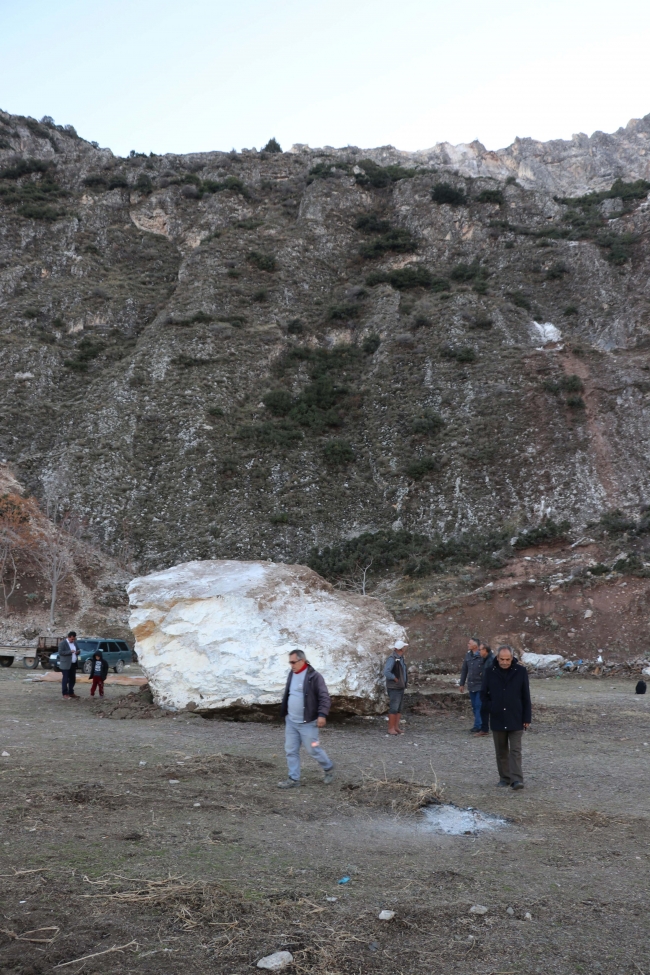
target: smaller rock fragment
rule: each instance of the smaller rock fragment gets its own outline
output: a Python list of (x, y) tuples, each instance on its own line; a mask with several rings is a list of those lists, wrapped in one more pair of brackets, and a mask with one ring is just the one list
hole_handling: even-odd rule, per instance
[(392, 920), (395, 916), (395, 912), (390, 910), (383, 910), (378, 914), (378, 919), (384, 921), (388, 921)]
[(509, 907), (506, 909), (506, 913), (511, 916), (514, 916), (514, 911), (512, 907)]
[(469, 913), (477, 915), (484, 915), (488, 913), (488, 908), (482, 905), (474, 905), (470, 908)]
[(530, 912), (526, 912), (524, 915), (524, 919), (530, 921), (532, 921), (532, 916)]
[(273, 971), (281, 971), (294, 961), (292, 954), (288, 951), (278, 951), (257, 961), (257, 968)]

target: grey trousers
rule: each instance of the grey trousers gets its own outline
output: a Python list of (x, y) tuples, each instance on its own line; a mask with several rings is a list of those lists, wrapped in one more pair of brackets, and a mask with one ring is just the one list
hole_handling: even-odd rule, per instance
[(388, 689), (387, 691), (389, 699), (389, 714), (397, 714), (401, 713), (404, 694), (404, 689)]
[(523, 731), (492, 731), (495, 748), (497, 766), (500, 778), (510, 784), (517, 782), (523, 782), (522, 757), (522, 745)]
[(300, 753), (301, 745), (318, 763), (324, 771), (328, 771), (333, 767), (333, 763), (322, 747), (320, 747), (319, 732), (316, 721), (305, 723), (295, 723), (288, 715), (285, 719), (285, 750), (290, 778), (296, 781), (300, 779), (301, 770)]

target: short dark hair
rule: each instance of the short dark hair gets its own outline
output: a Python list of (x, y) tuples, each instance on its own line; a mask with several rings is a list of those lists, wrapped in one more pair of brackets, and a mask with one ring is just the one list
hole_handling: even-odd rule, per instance
[(289, 652), (289, 657), (294, 656), (299, 660), (306, 660), (306, 655), (304, 651), (300, 649), (295, 649)]
[(492, 650), (490, 646), (485, 642), (481, 640), (479, 644), (479, 648), (483, 647), (488, 650), (488, 652), (492, 653)]
[(76, 637), (76, 631), (72, 630), (67, 634), (68, 639), (70, 637)]
[(477, 636), (471, 636), (469, 639), (470, 642), (473, 642), (477, 644), (477, 646), (480, 646), (482, 642), (480, 638)]

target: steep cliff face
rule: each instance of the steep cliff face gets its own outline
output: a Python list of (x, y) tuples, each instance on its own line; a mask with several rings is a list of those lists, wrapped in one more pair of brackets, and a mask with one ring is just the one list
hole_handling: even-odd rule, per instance
[(197, 558), (242, 557), (305, 562), (310, 550), (373, 530), (486, 540), (487, 548), (545, 518), (568, 519), (576, 529), (616, 506), (635, 512), (650, 494), (648, 403), (650, 395), (650, 290), (648, 278), (650, 115), (617, 133), (543, 144), (525, 140), (495, 154), (476, 144), (405, 155), (393, 149), (222, 153), (120, 159), (54, 126), (0, 113), (0, 454), (33, 492), (56, 472), (73, 506), (86, 517), (109, 550), (128, 541), (142, 570)]

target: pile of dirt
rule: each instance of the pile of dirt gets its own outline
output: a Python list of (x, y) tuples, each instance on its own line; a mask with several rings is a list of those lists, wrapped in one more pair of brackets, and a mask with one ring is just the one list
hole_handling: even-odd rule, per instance
[(98, 716), (119, 719), (142, 719), (163, 718), (173, 716), (172, 712), (161, 708), (155, 704), (152, 693), (148, 684), (144, 684), (137, 692), (132, 692), (114, 701), (105, 701), (98, 712)]

